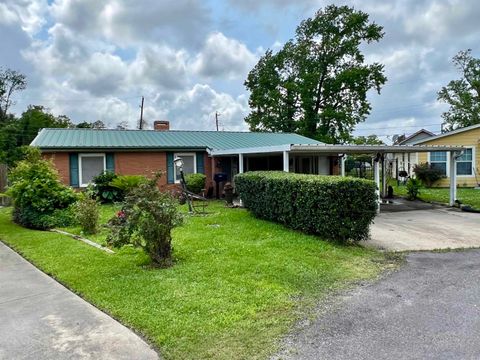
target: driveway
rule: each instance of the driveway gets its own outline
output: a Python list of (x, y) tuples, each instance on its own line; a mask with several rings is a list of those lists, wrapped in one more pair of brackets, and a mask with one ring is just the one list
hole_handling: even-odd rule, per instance
[(274, 359), (429, 359), (480, 359), (480, 281), (480, 250), (468, 250), (460, 252), (438, 253), (413, 253), (408, 256), (406, 266), (375, 283), (364, 285), (343, 295), (334, 297), (319, 307), (317, 319), (306, 324), (286, 341), (282, 352)]
[(371, 228), (371, 239), (365, 242), (364, 245), (392, 251), (405, 251), (467, 248), (480, 247), (480, 214), (463, 212), (458, 209), (429, 205), (427, 209), (421, 206), (421, 211), (411, 207), (406, 211), (381, 212), (375, 219)]
[(85, 301), (40, 271), (9, 248), (0, 241), (0, 359), (158, 359), (157, 354), (139, 337), (130, 330)]

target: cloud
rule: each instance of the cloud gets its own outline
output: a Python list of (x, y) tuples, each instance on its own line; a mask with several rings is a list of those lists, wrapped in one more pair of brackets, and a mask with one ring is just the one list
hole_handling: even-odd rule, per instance
[(216, 32), (209, 35), (204, 46), (194, 62), (193, 67), (198, 74), (205, 77), (227, 77), (231, 79), (245, 78), (247, 73), (257, 60), (255, 55), (242, 43), (235, 39), (228, 38), (220, 32)]

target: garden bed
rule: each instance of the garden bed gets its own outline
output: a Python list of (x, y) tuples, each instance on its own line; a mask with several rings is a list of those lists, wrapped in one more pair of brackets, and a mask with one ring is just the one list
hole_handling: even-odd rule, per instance
[[(226, 209), (221, 201), (209, 204), (209, 215), (200, 217), (187, 217), (184, 225), (173, 230), (174, 266), (167, 269), (151, 268), (148, 256), (128, 245), (112, 255), (60, 234), (26, 229), (12, 223), (10, 209), (0, 209), (0, 239), (43, 270), (98, 307), (145, 336), (166, 359), (195, 359), (204, 358), (227, 359), (243, 358), (254, 359), (265, 358), (275, 350), (279, 339), (286, 334), (297, 319), (307, 313), (319, 299), (333, 289), (338, 289), (357, 281), (375, 277), (388, 265), (384, 254), (357, 246), (340, 246), (269, 222), (256, 219), (244, 209)], [(114, 206), (102, 206), (102, 224), (118, 209)], [(103, 229), (94, 239), (102, 242), (106, 233)]]

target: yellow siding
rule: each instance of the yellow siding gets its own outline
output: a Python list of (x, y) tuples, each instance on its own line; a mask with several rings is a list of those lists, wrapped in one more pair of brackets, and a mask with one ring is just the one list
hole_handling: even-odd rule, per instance
[[(479, 147), (480, 143), (480, 128), (478, 128), (456, 134), (422, 142), (421, 145), (441, 145), (464, 146), (470, 146), (474, 147), (475, 158), (473, 166), (474, 166), (474, 172), (476, 172), (478, 181), (475, 177), (457, 176), (457, 185), (461, 187), (472, 187), (477, 186), (477, 181), (480, 182), (480, 175), (479, 171), (480, 167), (480, 151)], [(436, 183), (435, 185), (441, 187), (448, 187), (450, 182), (450, 178), (445, 178)], [(419, 153), (418, 155), (419, 163), (423, 163), (428, 161), (428, 153)]]

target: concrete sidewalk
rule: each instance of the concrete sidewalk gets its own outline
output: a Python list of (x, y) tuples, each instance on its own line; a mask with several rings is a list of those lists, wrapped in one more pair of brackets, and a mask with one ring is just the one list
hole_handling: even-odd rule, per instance
[(130, 330), (76, 295), (40, 271), (9, 248), (0, 242), (0, 359), (158, 359), (158, 355), (143, 340)]

